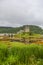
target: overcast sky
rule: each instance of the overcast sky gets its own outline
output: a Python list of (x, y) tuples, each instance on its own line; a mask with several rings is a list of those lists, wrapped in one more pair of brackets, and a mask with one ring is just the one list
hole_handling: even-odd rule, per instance
[(43, 0), (0, 0), (0, 26), (13, 26), (13, 27), (22, 25), (27, 24), (32, 25), (30, 24), (34, 25), (38, 25), (43, 27)]

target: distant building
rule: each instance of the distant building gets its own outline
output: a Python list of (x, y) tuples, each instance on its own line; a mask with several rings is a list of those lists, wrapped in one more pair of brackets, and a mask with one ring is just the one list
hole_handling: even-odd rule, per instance
[(24, 25), (24, 32), (30, 32), (29, 27), (27, 24), (25, 27)]
[(29, 26), (27, 25), (23, 27), (23, 30), (18, 31), (17, 34), (24, 32), (29, 32), (30, 30), (29, 31)]
[(21, 30), (16, 33), (18, 34), (23, 32), (23, 30), (22, 30)]

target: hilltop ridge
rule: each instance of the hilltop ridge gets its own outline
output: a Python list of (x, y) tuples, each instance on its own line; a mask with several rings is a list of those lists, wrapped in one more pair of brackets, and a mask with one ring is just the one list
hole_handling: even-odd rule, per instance
[[(18, 27), (0, 27), (0, 33), (16, 33), (24, 28), (24, 26), (27, 26), (25, 25)], [(43, 34), (43, 29), (41, 27), (34, 25), (28, 25), (29, 28), (32, 33), (41, 34)]]

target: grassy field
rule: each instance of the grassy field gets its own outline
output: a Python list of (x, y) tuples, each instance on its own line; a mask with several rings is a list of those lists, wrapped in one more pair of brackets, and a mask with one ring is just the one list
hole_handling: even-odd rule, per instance
[(43, 65), (43, 45), (31, 44), (25, 44), (18, 42), (11, 42), (7, 41), (5, 42), (0, 42), (0, 65)]

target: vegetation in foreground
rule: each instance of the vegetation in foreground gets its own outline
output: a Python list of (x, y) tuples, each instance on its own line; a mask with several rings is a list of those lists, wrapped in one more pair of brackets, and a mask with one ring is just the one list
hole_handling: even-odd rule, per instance
[(28, 45), (18, 42), (0, 42), (0, 65), (43, 65), (43, 45), (31, 44), (26, 44)]

